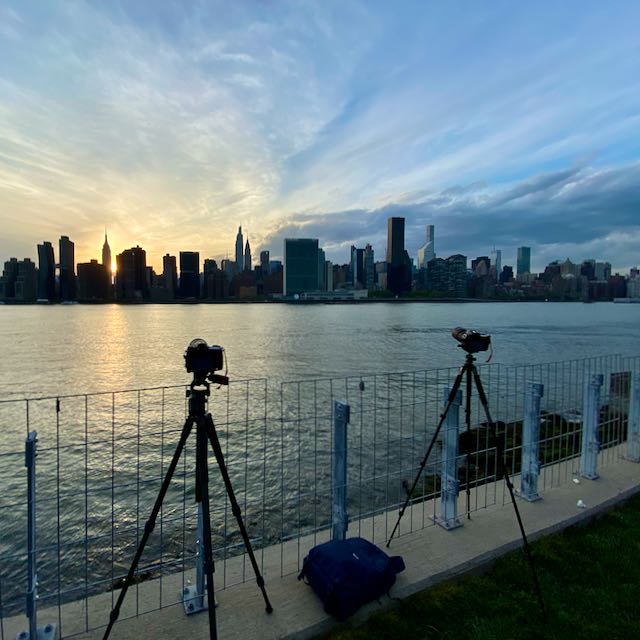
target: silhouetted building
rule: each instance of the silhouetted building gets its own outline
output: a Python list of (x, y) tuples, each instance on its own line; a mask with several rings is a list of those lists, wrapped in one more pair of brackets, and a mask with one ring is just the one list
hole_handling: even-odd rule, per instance
[(118, 300), (129, 301), (149, 299), (149, 289), (147, 281), (146, 256), (146, 252), (141, 247), (138, 246), (124, 251), (116, 256), (116, 296)]
[(595, 279), (599, 281), (607, 281), (611, 275), (611, 264), (608, 262), (595, 262)]
[(110, 246), (109, 246), (107, 238), (107, 232), (105, 227), (105, 236), (103, 245), (102, 250), (102, 264), (106, 267), (109, 274), (109, 278), (111, 278), (112, 262)]
[(178, 290), (178, 283), (177, 264), (176, 257), (166, 253), (163, 257), (163, 273), (164, 287), (166, 287), (168, 299), (173, 299), (176, 297)]
[(38, 255), (38, 291), (37, 295), (39, 299), (53, 301), (56, 299), (55, 290), (55, 266), (54, 251), (51, 242), (44, 241), (42, 244), (37, 245)]
[(74, 243), (70, 240), (68, 236), (61, 236), (59, 242), (59, 255), (60, 259), (59, 268), (59, 281), (60, 299), (64, 301), (74, 300), (76, 296), (75, 267), (75, 258)]
[(216, 261), (212, 259), (205, 259), (203, 267), (203, 285), (202, 296), (204, 299), (217, 300), (224, 300), (229, 294), (229, 290), (228, 281), (224, 272), (218, 266)]
[(110, 277), (111, 270), (109, 261), (108, 265), (98, 263), (95, 259), (87, 263), (80, 263), (77, 265), (78, 275), (78, 300), (83, 301), (105, 301), (109, 299), (111, 286)]
[(608, 281), (609, 287), (609, 296), (612, 298), (623, 298), (627, 296), (627, 282), (625, 277), (618, 274), (616, 274), (609, 277)]
[(18, 262), (18, 271), (15, 283), (15, 300), (22, 302), (32, 302), (36, 300), (37, 296), (37, 271), (35, 263), (26, 257), (24, 260)]
[(531, 252), (530, 247), (523, 247), (525, 246), (517, 248), (517, 275), (521, 275), (526, 274), (531, 272)]
[(482, 277), (488, 275), (490, 270), (490, 260), (488, 256), (480, 256), (473, 260), (472, 259), (471, 268), (472, 272), (478, 277)]
[(500, 284), (505, 284), (514, 280), (513, 268), (511, 266), (505, 265), (502, 269), (500, 274), (499, 279)]
[(388, 221), (387, 254), (387, 288), (395, 295), (400, 295), (410, 289), (411, 273), (406, 264), (404, 244), (405, 219), (401, 217), (390, 217)]
[(333, 273), (333, 286), (334, 290), (344, 288), (348, 284), (350, 285), (349, 277), (350, 269), (350, 265), (332, 265)]
[(235, 252), (235, 259), (237, 272), (241, 272), (244, 266), (243, 253), (243, 236), (241, 226), (240, 226), (236, 237)]
[(244, 254), (244, 271), (252, 271), (252, 256), (249, 241), (247, 237)]
[(318, 239), (296, 239), (286, 238), (284, 242), (284, 275), (283, 288), (285, 296), (289, 296), (318, 290), (319, 277), (318, 270), (318, 257), (319, 243)]
[(260, 267), (263, 275), (268, 274), (270, 270), (269, 267), (270, 252), (268, 250), (264, 250), (260, 252)]
[(595, 260), (590, 259), (582, 262), (580, 269), (580, 275), (581, 275), (587, 278), (587, 280), (595, 280)]
[(184, 251), (179, 253), (180, 267), (179, 290), (179, 294), (181, 298), (199, 298), (200, 294), (200, 273), (199, 252)]
[(15, 284), (18, 272), (18, 262), (17, 258), (13, 257), (8, 261), (5, 261), (2, 277), (0, 277), (0, 299), (7, 300), (13, 300), (15, 297)]
[(324, 269), (325, 291), (334, 291), (333, 276), (333, 265), (331, 261), (325, 260)]

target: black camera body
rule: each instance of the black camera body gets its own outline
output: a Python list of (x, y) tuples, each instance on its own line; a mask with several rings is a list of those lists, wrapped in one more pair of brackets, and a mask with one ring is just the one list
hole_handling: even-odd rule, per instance
[(204, 339), (197, 338), (191, 341), (184, 354), (186, 370), (201, 376), (206, 376), (224, 368), (224, 348), (220, 346), (216, 345), (209, 346)]
[(460, 343), (458, 346), (470, 354), (488, 350), (491, 342), (491, 335), (483, 335), (474, 330), (469, 330), (461, 327), (457, 327), (452, 330), (452, 336)]

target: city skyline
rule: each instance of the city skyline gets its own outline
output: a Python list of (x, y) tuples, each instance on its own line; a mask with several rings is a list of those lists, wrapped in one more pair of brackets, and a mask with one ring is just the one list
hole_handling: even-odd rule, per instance
[(0, 132), (0, 256), (33, 257), (34, 243), (67, 235), (74, 240), (77, 263), (99, 256), (95, 248), (106, 223), (113, 255), (136, 244), (146, 247), (150, 264), (160, 271), (164, 254), (187, 249), (218, 259), (232, 256), (236, 228), (248, 230), (254, 257), (263, 249), (280, 256), (284, 237), (318, 237), (329, 260), (344, 261), (351, 247), (370, 243), (378, 256), (385, 251), (387, 217), (405, 217), (406, 247), (413, 257), (424, 243), (424, 225), (438, 227), (438, 255), (484, 255), (495, 245), (503, 251), (503, 262), (513, 264), (517, 246), (531, 245), (534, 272), (555, 258), (583, 259), (595, 255), (624, 272), (638, 262), (640, 195), (640, 143), (636, 132), (640, 102), (635, 29), (640, 13), (636, 3), (620, 3), (613, 12), (598, 3), (514, 5), (502, 2), (475, 11), (407, 2), (398, 7), (356, 2), (345, 5), (239, 3), (182, 8), (164, 3), (75, 3), (6, 2), (0, 10), (0, 94), (3, 116)]

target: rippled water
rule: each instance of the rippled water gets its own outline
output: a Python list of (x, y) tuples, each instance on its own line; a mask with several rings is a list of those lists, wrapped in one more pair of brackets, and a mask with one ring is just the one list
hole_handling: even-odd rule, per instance
[(226, 347), (230, 376), (235, 379), (256, 377), (280, 380), (445, 367), (458, 364), (462, 357), (449, 333), (457, 324), (492, 333), (494, 341), (494, 362), (512, 364), (552, 361), (637, 350), (640, 340), (640, 305), (561, 303), (394, 304), (383, 303), (368, 305), (312, 305), (254, 304), (200, 305), (0, 306), (0, 398), (100, 391), (187, 382), (182, 356), (187, 343), (196, 336)]

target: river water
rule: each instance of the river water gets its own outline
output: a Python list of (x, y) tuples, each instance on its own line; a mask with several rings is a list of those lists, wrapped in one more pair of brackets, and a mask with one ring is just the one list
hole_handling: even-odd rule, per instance
[(563, 303), (383, 303), (367, 305), (314, 305), (254, 304), (196, 305), (0, 306), (0, 399), (147, 387), (188, 382), (182, 356), (187, 343), (196, 336), (225, 347), (231, 379), (262, 378), (278, 381), (402, 371), (453, 366), (460, 362), (461, 354), (449, 333), (454, 326), (471, 327), (493, 335), (494, 353), (493, 362), (508, 364), (538, 363), (614, 353), (637, 352), (640, 341), (640, 305)]
[[(442, 397), (464, 355), (449, 333), (460, 325), (493, 335), (493, 362), (482, 370), (496, 419), (507, 421), (522, 415), (522, 385), (529, 374), (545, 376), (545, 407), (554, 412), (579, 408), (586, 367), (576, 364), (515, 370), (511, 365), (539, 364), (615, 354), (630, 355), (640, 352), (640, 305), (553, 303), (378, 303), (351, 305), (236, 304), (204, 305), (0, 306), (0, 593), (6, 612), (21, 608), (26, 575), (26, 509), (24, 439), (28, 430), (37, 429), (39, 441), (38, 470), (39, 572), (43, 600), (53, 604), (104, 591), (126, 570), (185, 420), (185, 384), (189, 382), (182, 355), (194, 336), (225, 347), (231, 386), (214, 391), (210, 402), (235, 489), (254, 545), (260, 547), (320, 530), (330, 522), (332, 401), (345, 398), (351, 405), (352, 419), (349, 428), (349, 510), (354, 521), (365, 515), (385, 513), (403, 499), (402, 483), (413, 477), (442, 407)], [(146, 568), (153, 575), (193, 566), (195, 531), (192, 439), (168, 493), (161, 520), (161, 535), (151, 537)], [(218, 560), (242, 550), (217, 471), (211, 474), (213, 548)], [(142, 392), (110, 393), (119, 390), (165, 387)], [(492, 475), (490, 469), (478, 469), (478, 474)], [(610, 361), (605, 371), (619, 371)], [(474, 423), (483, 420), (474, 408)], [(26, 403), (23, 398), (45, 398)]]

